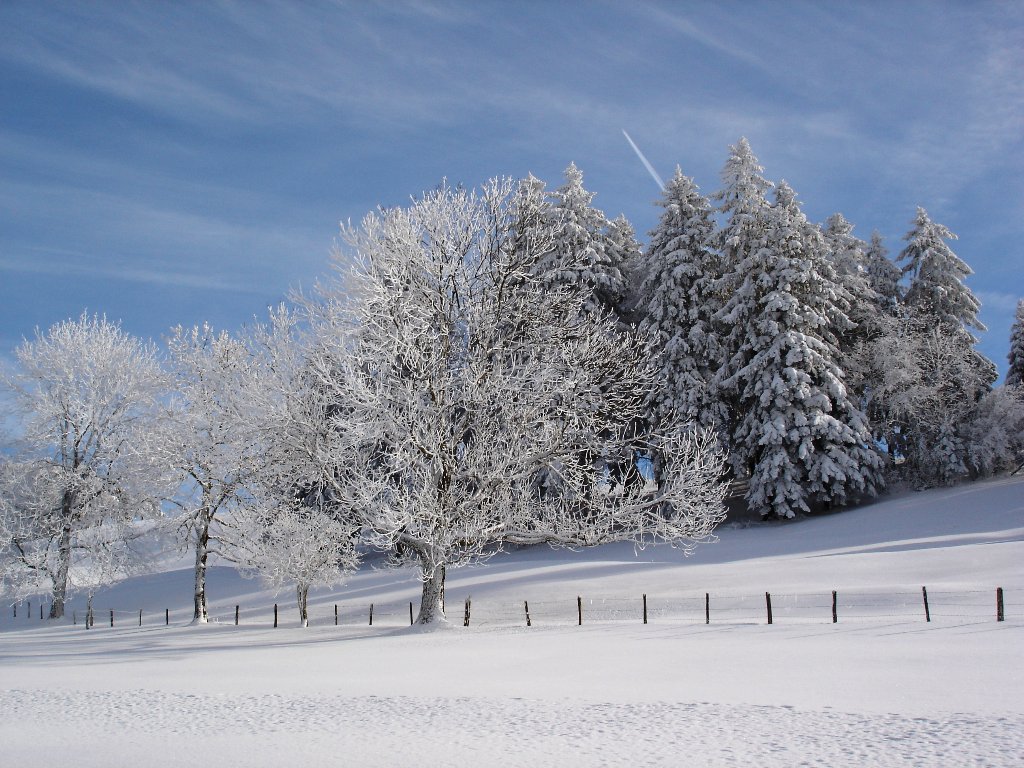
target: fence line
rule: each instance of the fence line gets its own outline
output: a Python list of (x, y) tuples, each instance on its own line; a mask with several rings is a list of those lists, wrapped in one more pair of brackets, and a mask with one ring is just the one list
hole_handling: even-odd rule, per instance
[[(1024, 593), (1007, 593), (1004, 588), (948, 591), (922, 588), (918, 591), (859, 591), (823, 590), (819, 592), (742, 594), (733, 593), (660, 596), (656, 593), (588, 597), (581, 595), (505, 597), (448, 601), (446, 614), (453, 623), (462, 618), (464, 626), (551, 626), (617, 622), (717, 624), (858, 623), (877, 621), (940, 622), (1005, 621), (1006, 616), (1024, 617)], [(312, 603), (309, 610), (309, 625), (399, 627), (415, 622), (415, 603), (408, 601), (348, 601)], [(87, 629), (105, 625), (112, 627), (171, 625), (171, 610), (93, 608), (91, 614), (75, 609), (63, 620)], [(296, 605), (250, 606), (236, 605), (209, 611), (211, 623), (275, 627), (299, 622)], [(32, 601), (11, 603), (3, 624), (23, 626), (44, 621), (49, 607), (38, 601), (38, 613), (32, 610)], [(174, 615), (176, 623), (192, 621), (191, 609)]]

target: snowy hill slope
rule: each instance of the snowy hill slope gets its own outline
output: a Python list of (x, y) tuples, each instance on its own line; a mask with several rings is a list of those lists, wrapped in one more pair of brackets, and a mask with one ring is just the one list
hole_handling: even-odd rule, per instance
[[(613, 546), (582, 552), (532, 549), (498, 555), (485, 565), (448, 574), (449, 631), (424, 633), (408, 629), (408, 602), (418, 599), (413, 572), (364, 569), (345, 586), (310, 598), (314, 627), (300, 629), (290, 594), (276, 597), (225, 568), (215, 569), (209, 587), (218, 624), (190, 628), (191, 573), (181, 568), (134, 579), (96, 596), (96, 629), (0, 616), (0, 765), (178, 765), (199, 756), (220, 766), (261, 766), (301, 760), (313, 765), (626, 765), (1020, 765), (1024, 739), (1024, 477), (953, 488), (898, 496), (855, 510), (784, 524), (722, 527), (719, 542), (701, 547), (687, 560), (671, 549)], [(995, 622), (995, 587), (1005, 588), (1006, 622)], [(924, 621), (921, 586), (928, 586), (933, 621)], [(471, 627), (461, 627), (463, 600), (472, 595)], [(766, 625), (765, 591), (772, 593), (775, 624)], [(272, 629), (270, 605), (281, 602), (281, 628)], [(831, 623), (831, 590), (838, 592), (839, 623)], [(649, 595), (649, 624), (641, 622), (641, 595)], [(115, 629), (103, 625), (110, 607), (118, 610)], [(584, 626), (578, 626), (576, 596), (583, 598)], [(705, 624), (705, 593), (711, 596), (711, 624)], [(241, 605), (241, 627), (234, 627), (234, 605)], [(367, 626), (370, 602), (375, 603), (375, 626)], [(334, 627), (333, 605), (339, 604), (340, 626)], [(171, 627), (163, 626), (164, 608), (171, 610)], [(524, 626), (527, 600), (533, 626)]]

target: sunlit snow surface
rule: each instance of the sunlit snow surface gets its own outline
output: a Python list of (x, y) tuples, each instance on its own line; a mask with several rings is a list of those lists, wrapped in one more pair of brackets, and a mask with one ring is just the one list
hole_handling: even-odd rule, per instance
[[(96, 597), (97, 627), (55, 626), (5, 610), (0, 620), (0, 766), (168, 766), (197, 762), (220, 766), (322, 765), (395, 766), (642, 765), (871, 766), (1021, 765), (1024, 736), (1024, 477), (890, 498), (869, 507), (783, 525), (723, 526), (719, 543), (702, 547), (687, 561), (670, 550), (616, 546), (578, 553), (537, 549), (498, 556), (482, 567), (449, 573), (448, 606), (454, 627), (448, 631), (410, 632), (407, 606), (418, 588), (410, 573), (367, 569), (338, 591), (310, 597), (314, 627), (299, 629), (291, 594), (271, 595), (225, 569), (215, 569), (210, 584), (217, 624), (189, 628), (190, 575), (185, 569), (136, 579)], [(995, 587), (1005, 588), (1007, 621), (995, 622)], [(924, 622), (920, 586), (928, 586), (933, 622)], [(462, 628), (463, 599), (472, 594), (473, 626)], [(773, 592), (775, 624), (765, 624), (764, 592)], [(832, 589), (839, 593), (840, 623), (830, 621)], [(282, 628), (270, 627), (274, 599), (280, 603)], [(642, 624), (640, 599), (648, 594), (650, 624)], [(711, 594), (712, 622), (704, 624), (704, 593)], [(577, 594), (584, 599), (584, 626), (577, 626)], [(526, 628), (523, 601), (530, 601), (533, 626)], [(368, 603), (375, 602), (375, 626), (368, 626)], [(233, 626), (235, 604), (241, 605), (241, 627)], [(163, 626), (165, 606), (171, 610), (171, 627)]]

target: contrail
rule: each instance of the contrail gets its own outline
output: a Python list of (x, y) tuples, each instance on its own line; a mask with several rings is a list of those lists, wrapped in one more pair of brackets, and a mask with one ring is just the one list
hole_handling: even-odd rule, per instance
[(626, 131), (624, 128), (622, 132), (632, 148), (647, 170), (658, 185), (661, 191), (665, 188), (664, 182), (644, 155)]

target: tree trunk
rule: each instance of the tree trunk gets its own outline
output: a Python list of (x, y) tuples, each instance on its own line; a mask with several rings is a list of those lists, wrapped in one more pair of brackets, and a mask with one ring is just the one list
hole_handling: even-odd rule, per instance
[(200, 514), (197, 521), (196, 536), (196, 544), (194, 606), (193, 624), (200, 623), (208, 623), (208, 615), (205, 588), (211, 516), (205, 508)]
[(445, 569), (443, 564), (437, 563), (430, 557), (429, 553), (420, 553), (423, 576), (423, 583), (421, 597), (421, 602), (417, 624), (423, 625), (446, 622), (443, 597), (444, 592)]
[(58, 563), (55, 571), (51, 573), (52, 585), (52, 600), (49, 615), (49, 619), (58, 619), (64, 616), (71, 557), (71, 526), (66, 524), (62, 531), (58, 545)]
[(58, 562), (56, 571), (51, 573), (53, 590), (51, 607), (49, 615), (50, 619), (62, 618), (64, 613), (71, 559), (73, 497), (71, 491), (65, 490), (62, 497), (61, 510), (63, 526), (58, 544)]
[(296, 586), (297, 594), (297, 600), (301, 623), (304, 628), (308, 626), (308, 595), (309, 585), (300, 583)]

